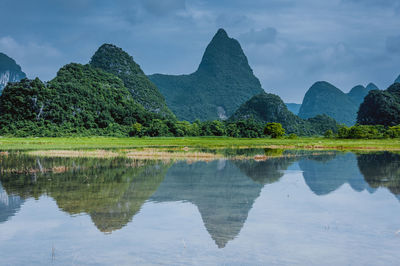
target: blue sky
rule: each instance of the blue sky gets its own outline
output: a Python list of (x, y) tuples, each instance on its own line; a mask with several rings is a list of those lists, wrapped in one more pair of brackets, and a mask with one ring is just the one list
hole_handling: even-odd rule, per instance
[(372, 81), (382, 88), (389, 86), (400, 73), (400, 0), (260, 0), (247, 1), (231, 0), (214, 1), (208, 0), (82, 0), (1, 0), (2, 14), (0, 18), (0, 52), (6, 53), (17, 61), (30, 78), (37, 76), (44, 80), (52, 79), (59, 68), (70, 62), (87, 63), (91, 56), (102, 43), (113, 43), (130, 53), (147, 74), (157, 73), (176, 74), (190, 73), (196, 70), (206, 46), (219, 27), (225, 28), (230, 36), (239, 40), (256, 75), (260, 80), (265, 90), (279, 95), (287, 102), (301, 102), (305, 92), (315, 81), (324, 80), (329, 81), (344, 91), (348, 91), (357, 84), (365, 85)]

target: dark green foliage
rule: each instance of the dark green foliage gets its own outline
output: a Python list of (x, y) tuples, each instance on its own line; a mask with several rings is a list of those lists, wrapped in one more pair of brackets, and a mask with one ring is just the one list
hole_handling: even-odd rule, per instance
[(238, 110), (231, 116), (230, 121), (246, 120), (251, 118), (258, 122), (263, 124), (273, 122), (281, 123), (287, 133), (294, 133), (298, 135), (322, 135), (326, 130), (330, 129), (336, 132), (337, 130), (337, 125), (334, 119), (324, 116), (318, 116), (312, 119), (304, 120), (290, 112), (279, 96), (263, 92), (255, 96), (240, 106)]
[(154, 115), (145, 110), (142, 106), (134, 101), (132, 96), (121, 80), (113, 75), (87, 65), (69, 64), (60, 69), (56, 77), (45, 86), (39, 79), (31, 80), (24, 79), (20, 82), (7, 85), (0, 97), (0, 122), (2, 134), (10, 133), (22, 136), (26, 134), (37, 135), (65, 135), (83, 132), (90, 134), (97, 134), (126, 135), (133, 123), (148, 124)]
[(365, 98), (364, 102), (360, 106), (357, 119), (358, 123), (365, 125), (377, 125), (394, 126), (400, 124), (400, 83), (395, 83), (386, 90), (382, 91), (372, 90)]
[(353, 139), (377, 139), (390, 138), (388, 137), (394, 138), (399, 137), (397, 129), (399, 128), (395, 127), (391, 128), (387, 128), (381, 125), (357, 125), (350, 127), (342, 126), (338, 131), (338, 138)]
[(285, 131), (280, 123), (277, 123), (273, 122), (271, 123), (267, 123), (264, 129), (264, 134), (271, 137), (272, 138), (277, 138), (282, 137), (285, 133)]
[(333, 138), (334, 136), (334, 134), (332, 130), (328, 130), (324, 133), (324, 137), (327, 138)]
[(310, 125), (310, 127), (317, 133), (315, 134), (321, 135), (328, 130), (332, 130), (331, 131), (336, 133), (338, 129), (338, 125), (336, 121), (332, 118), (326, 115), (317, 115), (316, 117), (310, 118), (306, 120)]
[(14, 60), (3, 53), (0, 53), (0, 93), (7, 84), (9, 82), (16, 82), (24, 78), (26, 78), (26, 74), (22, 71), (20, 66)]
[(148, 110), (166, 117), (173, 118), (174, 116), (167, 106), (164, 98), (157, 88), (148, 78), (141, 69), (139, 65), (135, 63), (132, 57), (120, 48), (117, 47), (111, 44), (103, 44), (96, 52), (93, 56), (89, 64), (95, 68), (99, 68), (120, 78), (124, 83), (125, 87), (129, 89), (134, 99)]
[(165, 97), (168, 105), (178, 118), (182, 120), (193, 121), (197, 119), (206, 120), (224, 119), (233, 114), (240, 105), (253, 96), (263, 91), (259, 80), (255, 77), (239, 44), (235, 39), (229, 38), (224, 30), (220, 29), (209, 44), (204, 54), (199, 67), (195, 73), (188, 75), (181, 75), (177, 76), (156, 74), (149, 77), (157, 86)]

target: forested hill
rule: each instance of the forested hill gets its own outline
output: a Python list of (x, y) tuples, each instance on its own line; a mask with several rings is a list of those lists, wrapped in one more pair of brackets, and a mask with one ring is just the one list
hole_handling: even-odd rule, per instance
[(2, 134), (13, 134), (24, 135), (22, 131), (26, 131), (26, 135), (65, 135), (71, 133), (78, 133), (87, 132), (94, 135), (103, 134), (118, 134), (118, 132), (124, 131), (124, 127), (129, 128), (135, 123), (147, 124), (154, 118), (153, 114), (144, 109), (142, 105), (136, 102), (128, 89), (124, 85), (121, 79), (113, 75), (87, 65), (76, 64), (72, 63), (61, 68), (54, 79), (46, 84), (37, 79), (33, 80), (24, 79), (19, 82), (8, 84), (0, 97), (0, 128)]
[(317, 115), (324, 114), (333, 118), (338, 122), (350, 126), (355, 124), (357, 117), (357, 112), (361, 103), (370, 90), (379, 89), (372, 82), (366, 87), (360, 85), (356, 86), (347, 94), (342, 91), (328, 82), (321, 81), (313, 84), (304, 97), (302, 105), (299, 112), (299, 116), (305, 119), (313, 117)]
[(224, 29), (219, 29), (207, 47), (197, 71), (189, 75), (180, 75), (176, 76), (170, 75), (154, 74), (149, 77), (157, 86), (165, 97), (167, 103), (170, 108), (180, 120), (194, 121), (196, 119), (204, 120), (225, 119), (234, 113), (239, 106), (256, 94), (263, 92), (259, 80), (255, 77), (246, 57), (238, 41), (229, 37)]
[(96, 52), (91, 59), (90, 65), (96, 68), (99, 68), (109, 73), (116, 75), (123, 81), (126, 88), (128, 88), (133, 96), (134, 100), (143, 105), (147, 110), (165, 117), (171, 118), (175, 117), (168, 107), (163, 96), (158, 89), (148, 78), (137, 63), (133, 59), (131, 56), (120, 48), (110, 44), (103, 44)]
[(0, 93), (7, 84), (9, 82), (15, 82), (20, 80), (26, 77), (26, 73), (22, 72), (21, 68), (15, 61), (15, 60), (9, 57), (5, 54), (4, 53), (0, 53)]
[(337, 131), (337, 124), (335, 120), (325, 115), (320, 115), (306, 120), (301, 118), (289, 111), (285, 104), (279, 96), (263, 92), (254, 96), (239, 107), (237, 111), (230, 117), (229, 121), (236, 121), (240, 120), (253, 119), (258, 122), (263, 124), (273, 122), (281, 123), (287, 134), (288, 133), (294, 133), (298, 135), (322, 135), (327, 130)]
[(395, 83), (386, 90), (374, 90), (369, 92), (364, 101), (361, 105), (358, 113), (357, 122), (361, 124), (368, 125), (376, 125), (395, 126), (400, 124), (400, 83)]

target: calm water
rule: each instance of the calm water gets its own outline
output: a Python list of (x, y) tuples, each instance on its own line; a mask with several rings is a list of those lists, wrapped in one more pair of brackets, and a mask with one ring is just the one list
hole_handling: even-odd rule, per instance
[(37, 158), (11, 154), (0, 158), (0, 265), (131, 265), (135, 264), (210, 265), (399, 265), (400, 259), (400, 155), (388, 153), (362, 154), (326, 152), (283, 152), (289, 156), (259, 162), (252, 160), (220, 160), (209, 162), (187, 162), (166, 163), (154, 161), (134, 162), (123, 159), (83, 159)]

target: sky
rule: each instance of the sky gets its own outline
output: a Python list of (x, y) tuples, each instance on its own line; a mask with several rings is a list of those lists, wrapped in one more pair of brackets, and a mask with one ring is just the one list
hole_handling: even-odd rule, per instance
[(400, 73), (400, 0), (246, 0), (98, 0), (1, 0), (0, 33), (0, 51), (15, 59), (29, 78), (38, 77), (45, 81), (52, 79), (60, 67), (71, 62), (86, 64), (102, 43), (113, 43), (128, 52), (147, 74), (159, 73), (170, 74), (189, 74), (197, 69), (206, 46), (219, 28), (224, 28), (229, 36), (239, 40), (255, 74), (260, 80), (265, 91), (277, 94), (286, 102), (301, 103), (305, 93), (315, 81), (326, 80), (347, 93), (355, 85), (373, 82), (382, 89), (386, 89)]

